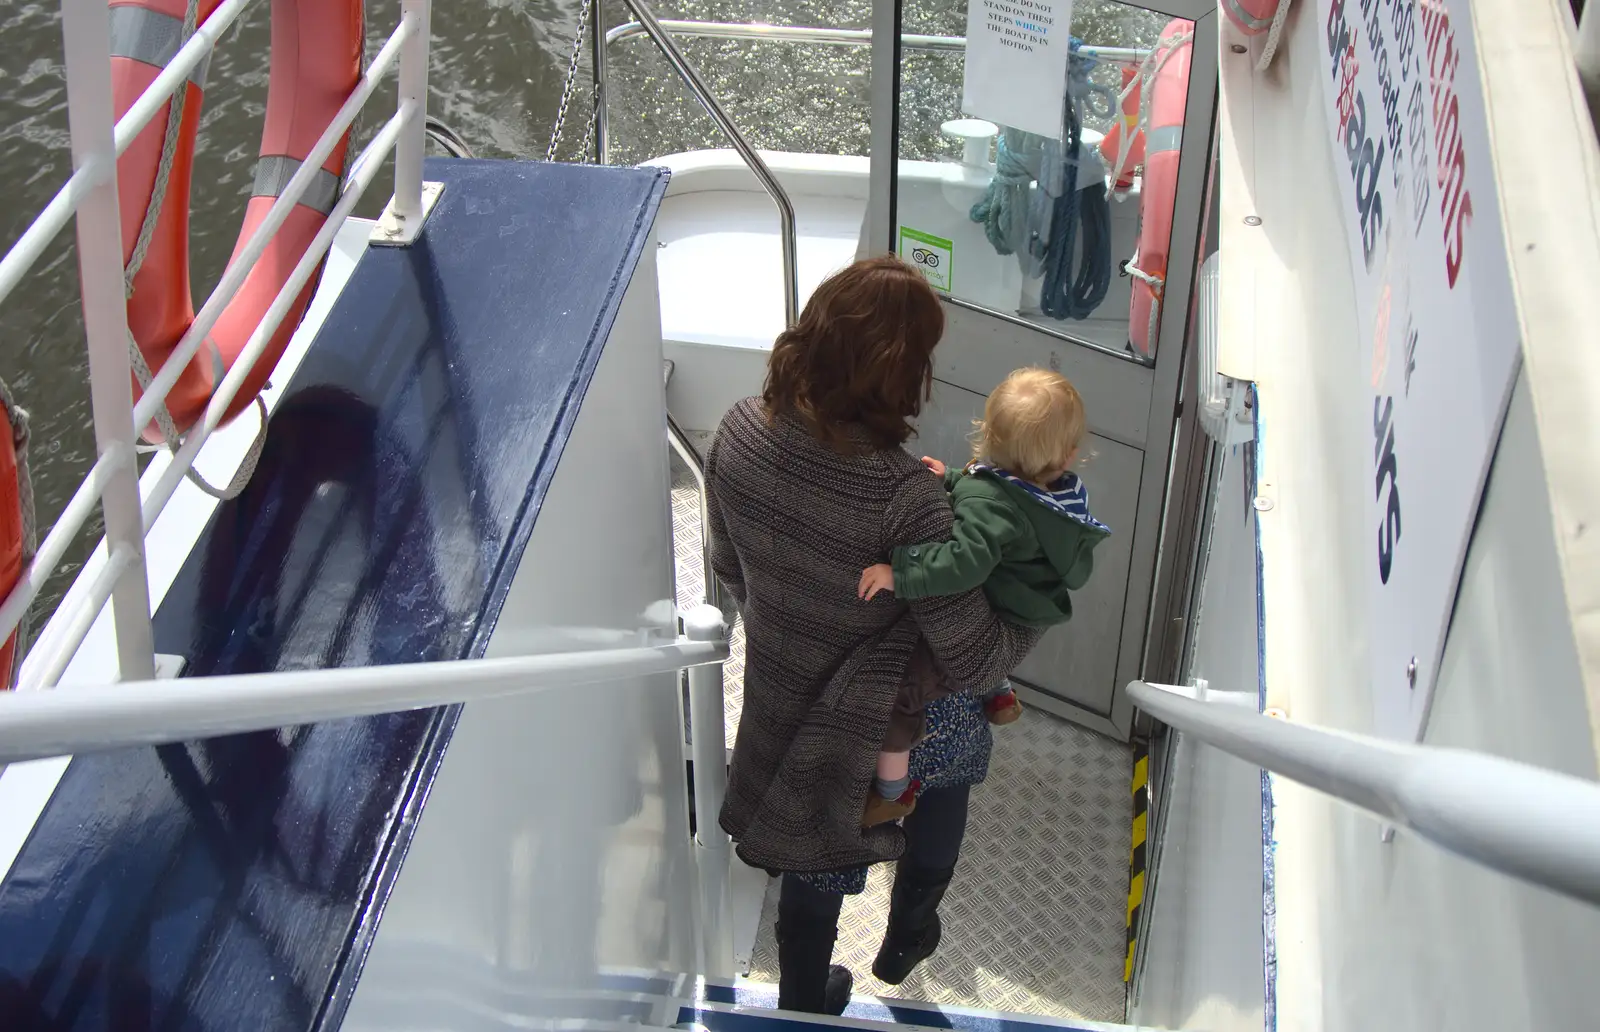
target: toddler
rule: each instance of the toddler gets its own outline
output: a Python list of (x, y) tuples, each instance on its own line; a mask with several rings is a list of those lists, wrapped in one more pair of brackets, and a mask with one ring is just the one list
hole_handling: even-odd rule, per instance
[[(958, 594), (982, 585), (997, 614), (1015, 624), (1044, 628), (1068, 621), (1071, 615), (1070, 592), (1082, 588), (1092, 572), (1094, 547), (1111, 532), (1088, 511), (1086, 489), (1077, 474), (1070, 472), (1086, 429), (1081, 396), (1066, 377), (1048, 370), (1027, 367), (1014, 372), (990, 394), (975, 436), (974, 459), (964, 470), (951, 471), (935, 458), (921, 459), (933, 473), (942, 477), (950, 494), (954, 520), (950, 541), (895, 547), (890, 562), (869, 567), (862, 573), (857, 594), (867, 600), (886, 589), (905, 599)], [(863, 827), (899, 819), (914, 809), (916, 789), (908, 774), (909, 750), (921, 733), (923, 706), (947, 690), (926, 644), (918, 644), (894, 708), (863, 818)], [(1022, 711), (1008, 680), (990, 692), (984, 705), (993, 724), (1011, 723)]]

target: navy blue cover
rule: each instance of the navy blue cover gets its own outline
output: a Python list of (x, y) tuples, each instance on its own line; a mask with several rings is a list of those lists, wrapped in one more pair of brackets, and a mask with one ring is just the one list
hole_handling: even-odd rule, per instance
[[(417, 662), (481, 657), (664, 192), (665, 172), (536, 163), (430, 160), (426, 176), (447, 184), (442, 199), (415, 246), (366, 252), (273, 415), (262, 461), (247, 491), (218, 510), (155, 617), (157, 650), (187, 656), (186, 676)], [(257, 1030), (337, 1028), (455, 721), (454, 707), (75, 758), (0, 889), (0, 1029)]]

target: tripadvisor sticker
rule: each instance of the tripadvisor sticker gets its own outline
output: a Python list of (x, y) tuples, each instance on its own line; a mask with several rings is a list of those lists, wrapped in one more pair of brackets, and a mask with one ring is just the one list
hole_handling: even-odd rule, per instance
[(946, 293), (951, 292), (952, 274), (952, 241), (907, 227), (901, 226), (899, 255), (920, 269), (933, 287)]

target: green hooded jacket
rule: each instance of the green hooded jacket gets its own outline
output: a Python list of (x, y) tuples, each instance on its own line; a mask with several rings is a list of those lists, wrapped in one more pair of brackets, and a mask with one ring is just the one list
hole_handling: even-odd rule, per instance
[(1069, 593), (1086, 585), (1093, 568), (1093, 549), (1111, 531), (1088, 514), (1085, 503), (1079, 512), (1067, 511), (990, 468), (976, 465), (964, 470), (947, 470), (945, 480), (955, 518), (950, 541), (897, 547), (892, 554), (895, 594), (904, 599), (958, 594), (982, 585), (993, 607), (1011, 622), (1032, 627), (1047, 627), (1068, 621), (1073, 613)]

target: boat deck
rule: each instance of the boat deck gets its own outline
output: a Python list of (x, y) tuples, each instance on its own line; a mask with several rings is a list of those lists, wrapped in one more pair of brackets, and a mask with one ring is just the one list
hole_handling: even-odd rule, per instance
[[(846, 901), (835, 958), (856, 973), (858, 994), (1098, 1021), (1122, 1021), (1124, 1013), (1123, 969), (1132, 802), (1130, 787), (1132, 757), (1128, 746), (1040, 712), (1031, 710), (1021, 721), (998, 732), (990, 777), (973, 798), (964, 862), (941, 913), (945, 931), (940, 951), (899, 987), (885, 986), (869, 974), (881, 938), (892, 871), (886, 864), (874, 869), (865, 895)], [(702, 588), (699, 511), (692, 474), (673, 456), (673, 510), (679, 604), (698, 602)], [(778, 974), (775, 938), (776, 885), (769, 884), (763, 901), (748, 974), (754, 980), (776, 982)], [(736, 626), (725, 675), (727, 740), (733, 741), (742, 707), (743, 629)], [(737, 879), (759, 888), (765, 878)], [(742, 956), (752, 944), (740, 941), (735, 947)], [(752, 903), (735, 899), (735, 913)], [(691, 435), (703, 449), (706, 435)]]

